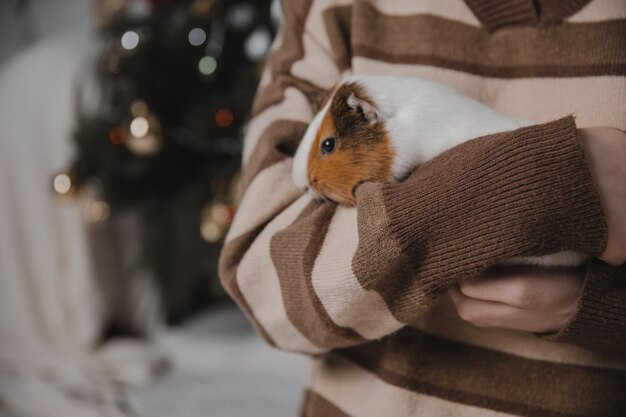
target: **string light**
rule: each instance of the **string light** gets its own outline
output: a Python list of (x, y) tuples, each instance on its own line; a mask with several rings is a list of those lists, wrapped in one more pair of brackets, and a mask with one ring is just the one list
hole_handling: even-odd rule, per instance
[(215, 223), (210, 221), (207, 221), (202, 223), (200, 232), (202, 236), (207, 242), (214, 243), (218, 242), (221, 238), (222, 232), (221, 228)]
[(243, 3), (234, 6), (227, 15), (226, 18), (227, 22), (237, 30), (241, 31), (245, 31), (250, 27), (254, 20), (256, 16), (256, 12), (252, 4), (248, 3)]
[(224, 128), (229, 126), (232, 124), (234, 117), (233, 112), (226, 108), (222, 108), (216, 113), (215, 118), (216, 124), (220, 127)]
[(211, 243), (215, 243), (221, 240), (225, 236), (229, 226), (232, 221), (234, 213), (233, 212), (233, 208), (222, 202), (211, 202), (204, 206), (201, 215), (200, 233), (204, 240)]
[(147, 135), (149, 131), (150, 126), (148, 121), (144, 116), (140, 116), (133, 119), (130, 125), (130, 131), (133, 136), (137, 138), (141, 138)]
[(217, 66), (217, 62), (215, 58), (211, 56), (204, 56), (199, 60), (198, 67), (200, 73), (207, 76), (212, 74), (216, 70)]
[(205, 31), (203, 29), (199, 28), (195, 28), (191, 29), (188, 35), (188, 39), (189, 43), (193, 46), (199, 46), (203, 44), (206, 40), (207, 39), (207, 35)]
[(53, 187), (55, 191), (59, 194), (64, 195), (68, 193), (71, 190), (72, 186), (71, 178), (66, 173), (62, 173), (55, 176), (53, 180)]
[(131, 103), (130, 109), (132, 115), (136, 117), (141, 116), (147, 116), (149, 112), (148, 107), (145, 101), (140, 100), (136, 100)]
[(249, 58), (254, 61), (258, 60), (264, 57), (271, 44), (271, 34), (267, 28), (260, 27), (254, 30), (250, 36), (246, 39), (244, 47), (246, 53)]
[(228, 208), (228, 206), (222, 203), (218, 203), (213, 206), (210, 214), (212, 218), (221, 223), (226, 223), (231, 220), (230, 215), (230, 211)]
[(83, 205), (82, 212), (85, 219), (90, 222), (94, 223), (101, 222), (109, 218), (110, 212), (110, 208), (107, 202), (100, 200), (92, 201), (87, 202)]
[(124, 129), (120, 127), (115, 127), (110, 130), (109, 134), (109, 138), (110, 142), (116, 145), (122, 144), (126, 139), (126, 133)]
[(133, 31), (127, 31), (122, 35), (121, 40), (121, 44), (123, 48), (127, 50), (131, 50), (137, 47), (139, 43), (139, 35), (137, 32)]
[(132, 137), (125, 143), (127, 148), (136, 155), (141, 156), (151, 156), (157, 154), (161, 150), (162, 146), (162, 142), (159, 137), (151, 133), (149, 133), (144, 136), (140, 137)]

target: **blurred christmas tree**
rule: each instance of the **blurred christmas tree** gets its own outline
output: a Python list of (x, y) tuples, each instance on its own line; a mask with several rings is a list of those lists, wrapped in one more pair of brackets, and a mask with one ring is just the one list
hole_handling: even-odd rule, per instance
[(234, 212), (236, 180), (240, 161), (242, 132), (258, 81), (261, 60), (269, 48), (274, 32), (270, 9), (271, 0), (100, 0), (98, 6), (103, 44), (93, 82), (82, 85), (77, 101), (78, 119), (75, 135), (76, 157), (69, 170), (54, 178), (54, 188), (58, 193), (77, 196), (87, 220), (97, 222), (128, 208), (138, 210), (140, 215), (143, 254), (138, 263), (153, 273), (161, 290), (162, 306), (169, 322), (174, 322), (219, 296), (216, 268), (219, 247)]

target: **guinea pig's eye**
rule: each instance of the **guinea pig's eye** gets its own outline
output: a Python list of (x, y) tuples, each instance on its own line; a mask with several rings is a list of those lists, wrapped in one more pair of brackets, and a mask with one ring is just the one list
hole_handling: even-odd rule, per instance
[(335, 150), (336, 146), (336, 139), (332, 137), (328, 137), (321, 143), (321, 147), (322, 153), (327, 155), (331, 153)]

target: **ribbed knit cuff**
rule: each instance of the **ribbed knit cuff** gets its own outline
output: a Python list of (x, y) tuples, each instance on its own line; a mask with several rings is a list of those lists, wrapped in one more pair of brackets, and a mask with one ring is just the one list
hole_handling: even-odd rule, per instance
[[(482, 234), (481, 242), (495, 239), (508, 247), (491, 249), (503, 256), (539, 256), (563, 250), (571, 250), (598, 256), (606, 247), (607, 231), (600, 202), (583, 152), (577, 139), (574, 117), (566, 117), (555, 121), (483, 137), (465, 143), (444, 153), (421, 167), (404, 183), (386, 185), (383, 189), (383, 197), (392, 233), (404, 251), (410, 251), (417, 239), (423, 239), (417, 234), (430, 232), (451, 240), (464, 233), (472, 236), (476, 233)], [(417, 220), (426, 215), (431, 216), (424, 223), (430, 230), (416, 230)], [(463, 230), (470, 225), (477, 228), (473, 231)]]
[(517, 25), (531, 25), (538, 23), (538, 18), (536, 10), (532, 0), (509, 0), (504, 2), (500, 1), (486, 0), (465, 0), (468, 5), (479, 20), (492, 32), (502, 27)]
[(586, 275), (576, 312), (567, 324), (564, 329), (548, 338), (556, 341), (574, 344), (590, 349), (610, 353), (626, 353), (626, 266), (613, 267), (597, 260), (588, 261)]

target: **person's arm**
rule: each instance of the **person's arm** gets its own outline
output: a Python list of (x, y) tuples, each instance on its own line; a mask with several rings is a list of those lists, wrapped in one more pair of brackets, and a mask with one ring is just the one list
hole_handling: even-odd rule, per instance
[(608, 244), (601, 257), (605, 262), (611, 262), (614, 266), (592, 259), (580, 268), (501, 267), (490, 271), (484, 276), (462, 282), (448, 291), (461, 318), (476, 326), (502, 328), (546, 334), (553, 340), (576, 344), (601, 352), (626, 353), (626, 283), (626, 268), (622, 266), (626, 253), (626, 165), (626, 133), (614, 128), (601, 127), (578, 130), (578, 137), (584, 149), (599, 194), (609, 231)]
[(586, 264), (585, 276), (575, 312), (563, 328), (554, 336), (555, 340), (579, 345), (594, 350), (624, 354), (626, 350), (626, 265), (624, 265), (626, 250), (626, 187), (624, 179), (626, 175), (626, 133), (614, 128), (603, 127), (579, 130), (579, 138), (589, 162), (591, 172), (596, 184), (608, 226), (608, 244), (601, 256), (601, 260), (592, 260)]
[(220, 276), (226, 289), (244, 310), (267, 341), (283, 349), (314, 353), (380, 338), (411, 322), (453, 284), (474, 276), (502, 260), (519, 256), (537, 256), (567, 249), (598, 255), (605, 248), (606, 230), (601, 208), (581, 149), (576, 140), (576, 127), (572, 117), (471, 141), (445, 153), (416, 170), (406, 182), (391, 184), (364, 184), (356, 190), (357, 208), (347, 208), (315, 201), (295, 188), (291, 181), (291, 158), (281, 153), (294, 148), (313, 114), (309, 103), (323, 89), (331, 87), (340, 75), (326, 40), (314, 30), (322, 23), (308, 20), (300, 2), (287, 2), (283, 27), (255, 104), (255, 115), (249, 125), (244, 152), (245, 193), (220, 257)]
[(611, 353), (622, 354), (626, 353), (626, 266), (615, 267), (598, 260), (593, 260), (587, 264), (585, 277), (575, 313), (561, 330), (551, 337), (554, 340), (578, 345), (588, 349)]

